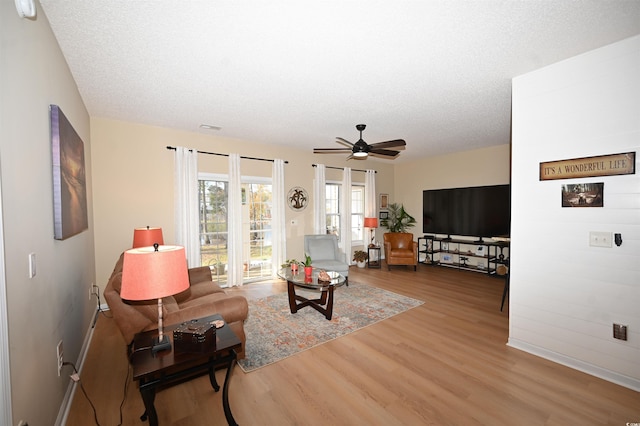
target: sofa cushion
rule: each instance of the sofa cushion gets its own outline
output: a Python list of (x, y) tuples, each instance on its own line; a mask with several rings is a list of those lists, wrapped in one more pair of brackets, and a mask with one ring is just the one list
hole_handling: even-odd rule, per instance
[(217, 284), (209, 280), (210, 281), (192, 282), (189, 288), (182, 292), (173, 296), (178, 304), (182, 304), (190, 300), (196, 299), (209, 294), (214, 293), (220, 293), (224, 294), (224, 290)]
[(231, 296), (223, 292), (209, 294), (180, 304), (180, 310), (191, 311), (194, 318), (209, 315), (212, 313), (220, 313), (228, 324), (237, 321), (243, 322), (248, 316), (248, 304), (246, 300), (243, 296)]

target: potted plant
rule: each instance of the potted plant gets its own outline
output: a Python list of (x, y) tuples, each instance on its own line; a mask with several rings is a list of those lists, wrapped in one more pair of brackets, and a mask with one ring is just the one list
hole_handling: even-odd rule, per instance
[(365, 266), (365, 262), (367, 261), (368, 257), (368, 253), (364, 251), (360, 250), (356, 250), (354, 253), (353, 258), (353, 262), (354, 260), (359, 268), (364, 268)]
[(304, 267), (305, 277), (306, 278), (310, 278), (312, 274), (312, 260), (310, 256), (309, 255), (305, 255)]
[(407, 232), (409, 228), (415, 226), (416, 222), (415, 218), (414, 218), (406, 212), (402, 204), (390, 203), (388, 206), (388, 216), (381, 220), (381, 226), (386, 227), (391, 233), (402, 232)]
[(301, 263), (295, 259), (287, 259), (281, 266), (281, 268), (286, 268), (290, 267), (293, 274), (296, 274)]

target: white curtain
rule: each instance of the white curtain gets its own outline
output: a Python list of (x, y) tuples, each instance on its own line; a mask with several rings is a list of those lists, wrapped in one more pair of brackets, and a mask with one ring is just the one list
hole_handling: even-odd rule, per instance
[(239, 154), (229, 154), (229, 182), (228, 205), (228, 230), (227, 243), (228, 257), (227, 284), (230, 286), (240, 286), (243, 284), (242, 233), (242, 186), (241, 181), (240, 158)]
[[(377, 198), (375, 181), (376, 171), (374, 170), (367, 170), (365, 177), (365, 217), (373, 218), (377, 218)], [(371, 235), (367, 235), (365, 240), (369, 240), (370, 236)], [(377, 226), (380, 226), (379, 222)]]
[(276, 159), (273, 163), (272, 172), (272, 268), (274, 277), (276, 277), (281, 265), (286, 259), (286, 234), (285, 209), (286, 197), (284, 183), (284, 161), (280, 159)]
[(376, 170), (367, 170), (365, 178), (365, 217), (377, 217), (377, 205), (376, 186), (375, 182)]
[(313, 192), (314, 202), (314, 234), (326, 234), (327, 230), (326, 225), (326, 187), (325, 166), (322, 164), (317, 164), (315, 168), (315, 175)]
[(351, 265), (352, 258), (351, 247), (352, 229), (351, 213), (352, 215), (352, 193), (351, 189), (352, 183), (351, 170), (349, 167), (345, 167), (343, 173), (342, 187), (341, 204), (342, 205), (341, 212), (340, 237), (342, 250), (345, 254), (347, 263)]
[(177, 147), (174, 162), (175, 205), (174, 208), (176, 244), (185, 247), (188, 265), (190, 267), (196, 267), (201, 265), (199, 233), (199, 216), (197, 151), (188, 149), (183, 147)]

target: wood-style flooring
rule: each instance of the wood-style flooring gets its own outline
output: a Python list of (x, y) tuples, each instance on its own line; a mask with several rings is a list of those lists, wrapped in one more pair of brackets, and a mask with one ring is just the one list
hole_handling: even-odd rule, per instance
[[(230, 385), (230, 402), (236, 421), (241, 425), (624, 425), (628, 422), (640, 422), (640, 393), (506, 346), (508, 335), (508, 307), (499, 311), (504, 281), (483, 274), (419, 265), (416, 273), (412, 268), (394, 267), (389, 272), (384, 264), (382, 269), (350, 269), (349, 281), (369, 284), (425, 301), (423, 305), (376, 324), (247, 374), (236, 366)], [(96, 410), (99, 425), (119, 425), (122, 403), (122, 425), (142, 425), (139, 417), (144, 411), (137, 385), (129, 376), (124, 342), (108, 311), (100, 315), (81, 375), (81, 382)], [(220, 393), (213, 392), (206, 375), (157, 393), (156, 403), (160, 424), (182, 426), (225, 424)], [(67, 426), (85, 426), (95, 424), (93, 410), (79, 387), (75, 393), (67, 420)], [(254, 299), (287, 290), (284, 282), (252, 283), (229, 291)], [(225, 371), (217, 371), (218, 382), (223, 383)], [(340, 304), (340, 293), (338, 288), (335, 303)]]

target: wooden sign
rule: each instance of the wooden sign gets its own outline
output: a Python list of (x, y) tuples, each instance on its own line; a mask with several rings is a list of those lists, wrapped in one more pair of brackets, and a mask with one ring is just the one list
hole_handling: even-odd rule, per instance
[(635, 174), (635, 152), (624, 153), (608, 155), (589, 157), (540, 163), (540, 181), (549, 180), (590, 177)]

